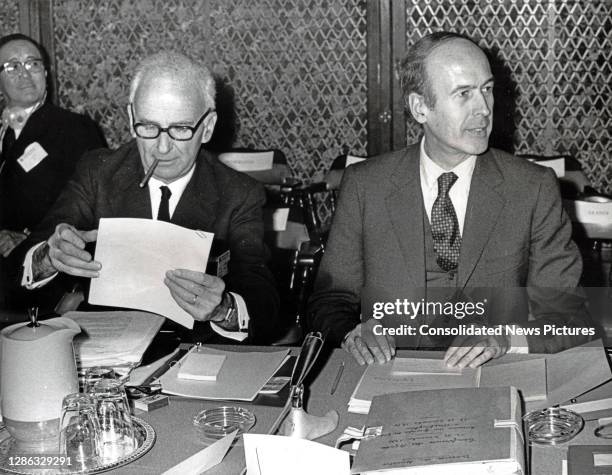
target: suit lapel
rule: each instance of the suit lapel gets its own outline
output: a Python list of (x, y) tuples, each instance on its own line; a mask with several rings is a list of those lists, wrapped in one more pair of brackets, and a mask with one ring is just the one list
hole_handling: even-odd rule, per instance
[(458, 285), (464, 287), (468, 282), (478, 262), (494, 228), (505, 204), (505, 199), (499, 187), (503, 182), (503, 177), (497, 165), (493, 152), (489, 151), (483, 155), (478, 157), (471, 182), (464, 225), (464, 234), (462, 238), (462, 243), (458, 269)]
[(175, 224), (193, 229), (200, 229), (206, 231), (213, 232), (219, 193), (216, 183), (214, 169), (209, 161), (210, 157), (203, 151), (201, 151), (196, 161), (196, 168), (193, 176), (182, 195), (172, 217), (171, 222)]
[(115, 193), (110, 199), (114, 212), (123, 217), (130, 218), (145, 218), (152, 219), (151, 204), (148, 187), (140, 188), (139, 183), (145, 174), (135, 140), (126, 150), (126, 155), (122, 161), (122, 165), (115, 176), (115, 183), (117, 188), (122, 193)]
[(385, 199), (388, 214), (392, 224), (393, 230), (403, 255), (406, 273), (416, 287), (422, 287), (425, 283), (425, 246), (423, 224), (423, 201), (420, 183), (419, 158), (419, 145), (408, 148), (405, 154), (398, 162), (391, 179), (392, 189)]

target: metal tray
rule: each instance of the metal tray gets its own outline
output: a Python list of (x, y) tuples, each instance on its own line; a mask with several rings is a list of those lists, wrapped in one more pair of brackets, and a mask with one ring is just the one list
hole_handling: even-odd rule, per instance
[[(14, 444), (14, 440), (8, 433), (6, 427), (0, 427), (0, 473), (48, 475), (55, 474), (96, 474), (120, 467), (128, 464), (138, 459), (148, 452), (153, 446), (156, 439), (156, 435), (152, 426), (143, 420), (135, 417), (132, 417), (137, 445), (137, 448), (130, 454), (115, 461), (104, 464), (85, 471), (81, 471), (77, 469), (71, 470), (70, 467), (41, 469), (40, 467), (34, 468), (27, 468), (24, 466), (9, 465), (9, 457), (13, 456)], [(38, 454), (30, 454), (35, 457)], [(39, 454), (42, 456), (51, 454)]]

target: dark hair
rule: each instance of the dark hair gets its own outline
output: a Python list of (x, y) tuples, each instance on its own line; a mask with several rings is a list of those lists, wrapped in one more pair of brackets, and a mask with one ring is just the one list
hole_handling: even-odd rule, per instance
[(45, 62), (45, 68), (48, 64), (46, 61), (47, 57), (46, 52), (42, 46), (37, 42), (33, 39), (26, 35), (19, 33), (15, 33), (13, 34), (7, 35), (0, 38), (0, 48), (1, 48), (10, 42), (20, 40), (26, 41), (30, 43), (37, 48), (41, 57)]
[(432, 108), (435, 104), (435, 97), (431, 88), (431, 82), (427, 76), (425, 65), (425, 61), (432, 51), (446, 42), (455, 39), (461, 39), (466, 40), (478, 46), (474, 41), (467, 37), (458, 33), (443, 31), (439, 31), (426, 35), (413, 44), (408, 50), (405, 56), (400, 63), (400, 82), (406, 107), (408, 107), (408, 95), (411, 93), (416, 93), (423, 96), (426, 104)]

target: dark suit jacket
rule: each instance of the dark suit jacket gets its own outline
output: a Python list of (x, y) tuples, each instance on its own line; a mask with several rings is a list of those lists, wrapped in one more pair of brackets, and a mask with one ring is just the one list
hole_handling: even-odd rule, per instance
[[(266, 250), (263, 241), (262, 207), (265, 200), (263, 187), (252, 179), (229, 168), (205, 151), (201, 151), (197, 159), (194, 175), (188, 184), (174, 212), (171, 222), (180, 226), (215, 233), (215, 238), (224, 241), (229, 247), (231, 255), (229, 272), (225, 279), (227, 289), (236, 292), (244, 298), (250, 314), (249, 342), (266, 343), (275, 337), (279, 327), (277, 319), (278, 297), (272, 277), (265, 264)], [(132, 141), (115, 151), (97, 150), (86, 154), (79, 163), (74, 175), (40, 226), (20, 248), (21, 255), (33, 244), (49, 237), (58, 223), (67, 222), (82, 230), (98, 229), (99, 218), (121, 217), (142, 218), (152, 218), (149, 190), (138, 186), (144, 173), (136, 143)]]
[[(10, 150), (3, 150), (0, 160), (6, 162), (0, 176), (0, 229), (7, 229), (20, 232), (26, 227), (31, 229), (38, 224), (54, 202), (65, 184), (73, 173), (77, 162), (84, 152), (106, 146), (105, 141), (96, 124), (89, 117), (71, 112), (47, 102), (31, 115), (21, 133)], [(28, 173), (15, 161), (24, 154), (26, 147), (37, 141), (49, 155)]]
[[(489, 323), (519, 323), (524, 326), (548, 323), (582, 325), (589, 322), (585, 315), (584, 301), (577, 289), (583, 265), (577, 249), (571, 238), (571, 225), (562, 207), (557, 180), (552, 171), (492, 148), (477, 159), (468, 200), (457, 278), (458, 288), (496, 287), (505, 289), (495, 298), (512, 297), (518, 287), (530, 287), (530, 309), (537, 322), (527, 322), (527, 310), (512, 303), (501, 302)], [(426, 282), (424, 222), (426, 218), (420, 182), (418, 144), (406, 150), (390, 153), (350, 167), (345, 171), (337, 210), (310, 304), (310, 326), (326, 333), (330, 341), (337, 343), (359, 322), (361, 289), (383, 289), (386, 296), (419, 298)], [(536, 340), (529, 339), (530, 352), (551, 352), (576, 343), (571, 339), (556, 337)], [(566, 309), (559, 303), (557, 289), (570, 290)]]

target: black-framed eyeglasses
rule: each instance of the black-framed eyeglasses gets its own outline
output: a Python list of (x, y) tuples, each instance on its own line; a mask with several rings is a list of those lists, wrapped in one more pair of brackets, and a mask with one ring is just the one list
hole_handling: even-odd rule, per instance
[(24, 70), (34, 73), (40, 72), (44, 70), (44, 63), (42, 59), (38, 58), (34, 58), (32, 59), (28, 59), (24, 62), (18, 61), (12, 61), (6, 62), (0, 65), (0, 72), (4, 71), (5, 72), (10, 75), (17, 75)]
[(133, 123), (132, 124), (134, 130), (137, 136), (144, 139), (156, 139), (162, 132), (166, 132), (173, 140), (180, 141), (187, 141), (192, 139), (197, 130), (204, 120), (215, 109), (208, 109), (193, 126), (181, 125), (171, 125), (165, 128), (153, 123), (135, 122), (135, 115), (133, 106), (130, 102)]

